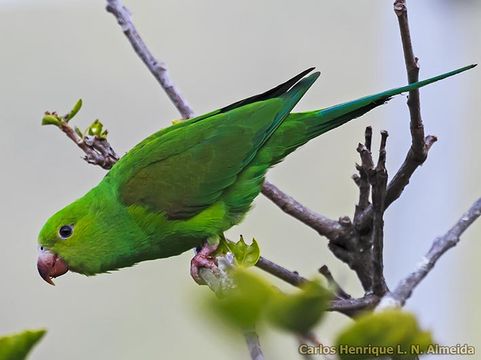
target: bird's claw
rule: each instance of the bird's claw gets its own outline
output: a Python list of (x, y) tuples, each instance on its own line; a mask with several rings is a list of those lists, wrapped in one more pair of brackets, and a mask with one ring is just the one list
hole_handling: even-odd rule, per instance
[(216, 259), (212, 256), (218, 248), (218, 244), (212, 245), (206, 243), (202, 247), (198, 253), (193, 257), (191, 261), (191, 265), (190, 269), (191, 275), (195, 282), (201, 285), (205, 285), (205, 281), (201, 278), (200, 273), (200, 268), (206, 268), (215, 271), (218, 269)]

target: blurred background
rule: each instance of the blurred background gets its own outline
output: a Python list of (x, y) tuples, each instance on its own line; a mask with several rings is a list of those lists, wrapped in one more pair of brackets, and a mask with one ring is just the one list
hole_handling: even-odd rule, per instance
[[(0, 2), (0, 106), (0, 150), (3, 158), (0, 182), (0, 235), (1, 249), (0, 334), (29, 328), (46, 327), (49, 333), (33, 353), (32, 359), (144, 359), (171, 358), (248, 359), (242, 336), (226, 336), (215, 323), (203, 315), (198, 304), (209, 291), (196, 286), (189, 274), (190, 251), (178, 257), (144, 263), (110, 274), (88, 278), (73, 273), (58, 279), (54, 288), (42, 281), (36, 271), (36, 238), (41, 225), (50, 215), (94, 186), (106, 172), (83, 161), (79, 150), (56, 128), (39, 126), (44, 110), (67, 111), (80, 96), (85, 106), (73, 122), (84, 129), (98, 116), (107, 126), (112, 144), (121, 155), (141, 140), (180, 116), (131, 48), (112, 16), (104, 11), (104, 0), (60, 1), (16, 0)], [(296, 109), (306, 110), (327, 106), (407, 83), (396, 18), (390, 1), (301, 1), (144, 0), (127, 2), (140, 32), (156, 56), (168, 63), (173, 79), (198, 114), (268, 89), (308, 67), (316, 66), (323, 74)], [(425, 165), (417, 171), (402, 197), (386, 212), (385, 272), (391, 288), (416, 266), (436, 235), (444, 233), (480, 194), (481, 156), (479, 149), (481, 98), (481, 72), (479, 68), (421, 90), (422, 110), (427, 132), (439, 137)], [(309, 207), (333, 218), (352, 214), (358, 191), (351, 179), (357, 159), (356, 147), (367, 125), (372, 125), (376, 133), (383, 129), (389, 130), (388, 164), (391, 175), (403, 160), (410, 143), (406, 96), (398, 96), (385, 106), (306, 145), (269, 173), (268, 179)], [(460, 245), (448, 253), (410, 299), (406, 307), (419, 315), (422, 325), (432, 330), (440, 343), (481, 345), (481, 320), (477, 307), (481, 301), (478, 277), (480, 273), (481, 227), (479, 221), (466, 232)], [(415, 53), (420, 58), (421, 79), (481, 60), (481, 3), (477, 1), (424, 0), (408, 2)], [(229, 238), (237, 239), (240, 234), (258, 239), (264, 256), (306, 276), (314, 276), (321, 265), (327, 264), (339, 282), (357, 296), (363, 295), (354, 275), (328, 252), (325, 239), (282, 212), (261, 195), (244, 223), (228, 231)], [(297, 359), (297, 341), (285, 334), (268, 329), (261, 338), (267, 359)], [(327, 345), (349, 320), (333, 313), (317, 332)]]

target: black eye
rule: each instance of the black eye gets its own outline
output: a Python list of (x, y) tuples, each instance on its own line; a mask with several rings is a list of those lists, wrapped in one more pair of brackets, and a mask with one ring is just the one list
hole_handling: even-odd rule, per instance
[(73, 230), (72, 226), (68, 225), (63, 225), (59, 230), (59, 234), (61, 238), (65, 239), (71, 236), (73, 232)]

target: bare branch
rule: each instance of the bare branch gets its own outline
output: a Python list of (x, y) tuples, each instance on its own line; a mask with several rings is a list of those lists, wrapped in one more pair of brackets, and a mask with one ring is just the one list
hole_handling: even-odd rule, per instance
[[(370, 186), (368, 179), (368, 175), (365, 168), (368, 168), (368, 164), (364, 161), (361, 155), (361, 165), (355, 165), (360, 175), (353, 175), (353, 179), (359, 188), (359, 201), (355, 208), (354, 222), (356, 222), (360, 214), (369, 206)], [(365, 129), (365, 139), (364, 148), (369, 152), (371, 151), (372, 137), (372, 129), (370, 126)], [(357, 151), (359, 152), (364, 149), (361, 144), (359, 144)]]
[(415, 270), (399, 283), (393, 292), (387, 294), (382, 300), (380, 307), (391, 306), (403, 306), (414, 290), (419, 284), (429, 273), (444, 253), (458, 244), (461, 236), (464, 232), (474, 221), (480, 217), (481, 213), (481, 198), (479, 198), (461, 217), (458, 221), (448, 232), (434, 240), (430, 249), (423, 258)]
[(257, 267), (278, 278), (294, 286), (299, 287), (304, 283), (308, 280), (301, 276), (296, 272), (291, 271), (273, 262), (262, 257), (261, 256), (256, 264)]
[[(340, 294), (336, 294), (336, 296), (331, 302), (327, 310), (328, 311), (336, 311), (351, 317), (356, 315), (363, 311), (374, 309), (380, 299), (379, 297), (373, 294), (357, 299), (350, 298), (350, 297), (347, 293), (343, 292), (345, 294), (343, 298)], [(309, 280), (301, 276), (296, 272), (291, 271), (262, 257), (261, 257), (256, 265), (259, 268), (281, 279), (294, 286), (298, 287)], [(321, 267), (320, 271), (324, 271)]]
[(373, 215), (372, 243), (373, 280), (373, 290), (376, 295), (381, 296), (385, 294), (387, 289), (383, 273), (383, 256), (384, 222), (383, 218), (385, 207), (386, 188), (388, 176), (385, 165), (386, 159), (386, 143), (388, 135), (387, 131), (381, 131), (381, 142), (378, 161), (376, 168), (372, 169), (368, 175), (369, 180), (372, 187), (372, 202), (374, 211)]
[(350, 299), (352, 298), (339, 284), (334, 278), (327, 265), (323, 265), (319, 270), (319, 273), (323, 275), (326, 279), (336, 295), (340, 298), (343, 299)]
[(130, 11), (122, 4), (121, 0), (107, 0), (107, 11), (111, 13), (116, 19), (122, 30), (132, 46), (134, 50), (144, 63), (152, 74), (157, 80), (184, 119), (192, 117), (194, 113), (193, 110), (172, 81), (169, 75), (167, 67), (165, 63), (156, 59), (150, 51), (141, 37), (132, 21)]
[(333, 220), (313, 211), (301, 204), (292, 197), (282, 191), (273, 184), (266, 180), (262, 189), (262, 193), (273, 202), (282, 210), (315, 230), (320, 234), (330, 239), (338, 238), (344, 231), (342, 224), (340, 222)]
[[(421, 115), (419, 88), (409, 92), (408, 102), (407, 102), (410, 114), (410, 126), (412, 143), (405, 160), (389, 185), (386, 197), (386, 208), (399, 197), (405, 187), (409, 182), (411, 176), (418, 167), (423, 164), (433, 143), (437, 140), (435, 136), (429, 136), (425, 138), (423, 122)], [(398, 20), (408, 81), (410, 84), (419, 81), (419, 68), (418, 59), (414, 54), (409, 27), (406, 0), (395, 0), (394, 5), (394, 10)]]
[[(357, 177), (360, 193), (359, 201), (355, 209), (354, 221), (358, 222), (364, 208), (368, 206), (374, 209), (372, 221), (364, 228), (351, 227), (349, 231), (345, 231), (345, 236), (337, 241), (330, 241), (329, 248), (333, 254), (355, 271), (365, 291), (381, 297), (388, 291), (383, 274), (383, 233), (384, 223), (383, 218), (385, 207), (386, 186), (388, 177), (385, 165), (386, 157), (386, 144), (388, 135), (386, 131), (381, 132), (381, 141), (377, 165), (375, 166), (371, 151), (372, 137), (372, 130), (369, 126), (365, 132), (365, 143), (358, 145), (357, 150), (361, 159), (361, 165), (355, 164), (359, 173)], [(372, 192), (372, 205), (369, 204), (369, 196)]]
[(247, 344), (251, 359), (254, 360), (263, 360), (264, 356), (261, 347), (257, 333), (253, 330), (247, 330), (249, 331), (244, 331), (244, 336)]
[[(421, 115), (419, 89), (416, 89), (409, 92), (408, 103), (410, 116), (411, 146), (402, 165), (393, 177), (388, 186), (386, 195), (385, 208), (388, 208), (395, 200), (399, 198), (405, 188), (409, 183), (410, 179), (419, 166), (423, 164), (427, 158), (430, 148), (437, 140), (436, 136), (430, 135), (425, 137), (424, 127)], [(419, 68), (418, 59), (414, 54), (411, 38), (407, 12), (406, 0), (395, 0), (394, 5), (394, 11), (397, 17), (400, 31), (406, 70), (409, 84), (419, 80)], [(356, 227), (363, 228), (369, 225), (373, 215), (373, 209), (370, 205), (358, 218), (356, 223)]]
[(369, 310), (373, 310), (379, 302), (380, 298), (374, 294), (370, 294), (358, 299), (340, 299), (331, 301), (330, 307), (326, 311), (335, 311), (343, 314), (350, 317), (353, 317), (361, 313)]
[[(409, 83), (413, 83), (419, 81), (419, 70), (418, 59), (414, 54), (409, 27), (406, 0), (396, 0), (394, 3), (394, 11), (397, 16), (401, 37), (404, 57), (408, 80)], [(408, 103), (411, 119), (412, 150), (414, 156), (418, 157), (420, 161), (424, 161), (427, 154), (424, 151), (425, 142), (424, 139), (424, 130), (420, 108), (419, 89), (409, 91)]]

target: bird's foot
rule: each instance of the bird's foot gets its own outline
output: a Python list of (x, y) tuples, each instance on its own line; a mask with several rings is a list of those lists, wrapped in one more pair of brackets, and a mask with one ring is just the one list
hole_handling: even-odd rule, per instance
[(190, 270), (192, 278), (200, 285), (205, 285), (205, 281), (201, 278), (200, 273), (200, 268), (206, 268), (214, 271), (217, 270), (217, 264), (215, 258), (212, 256), (218, 248), (218, 244), (211, 244), (205, 243), (191, 260), (191, 265)]

